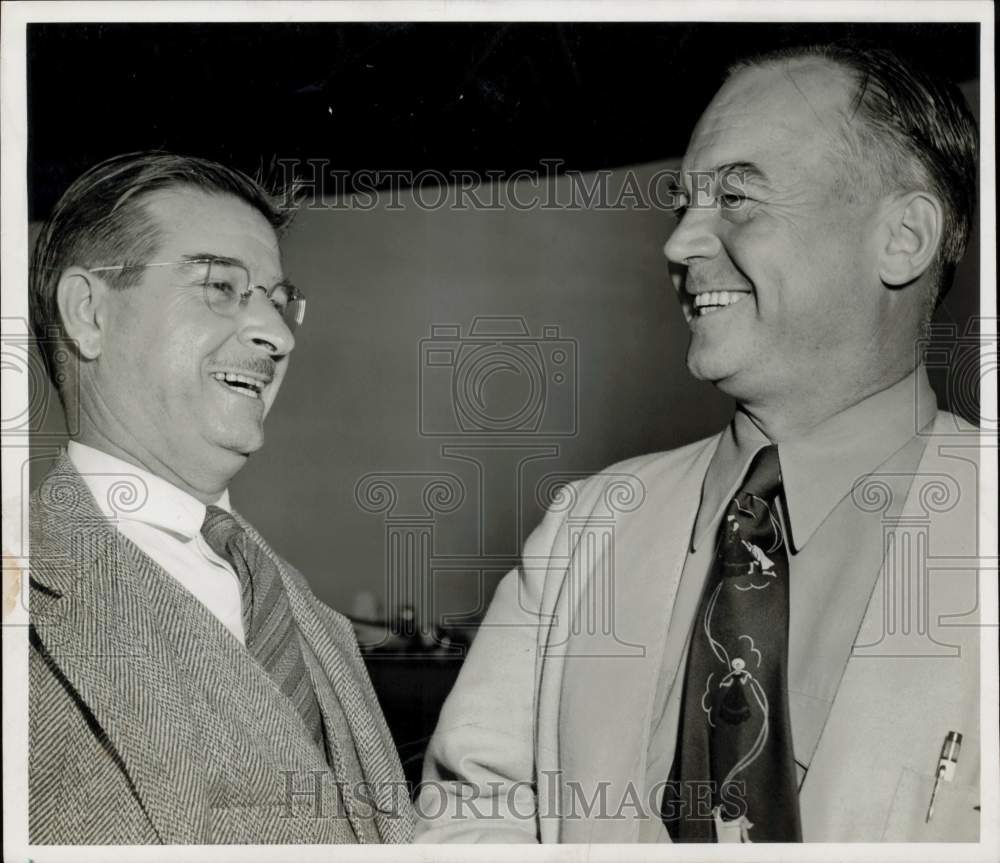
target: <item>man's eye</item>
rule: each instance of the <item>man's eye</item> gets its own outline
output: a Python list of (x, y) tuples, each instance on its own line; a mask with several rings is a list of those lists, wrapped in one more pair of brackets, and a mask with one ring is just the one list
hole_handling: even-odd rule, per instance
[(269, 297), (270, 300), (275, 309), (283, 313), (288, 303), (288, 292), (282, 288), (278, 288), (271, 293)]
[(724, 194), (719, 196), (719, 202), (723, 209), (737, 209), (750, 199), (744, 196), (733, 194)]
[(205, 283), (205, 287), (214, 293), (229, 296), (235, 295), (236, 291), (234, 286), (230, 281), (214, 279)]

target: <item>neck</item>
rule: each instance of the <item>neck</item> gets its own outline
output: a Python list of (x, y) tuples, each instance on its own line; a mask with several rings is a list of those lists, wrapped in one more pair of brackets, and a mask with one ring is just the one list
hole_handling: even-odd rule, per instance
[(145, 448), (133, 442), (129, 447), (124, 447), (89, 423), (81, 422), (80, 433), (73, 438), (77, 442), (91, 447), (133, 465), (154, 475), (185, 492), (206, 505), (216, 502), (227, 486), (232, 474), (219, 475), (214, 477), (200, 477), (197, 485), (192, 483), (180, 473)]
[(818, 388), (814, 399), (800, 393), (793, 397), (785, 397), (773, 400), (737, 399), (738, 405), (771, 442), (776, 443), (798, 438), (835, 416), (877, 393), (889, 388), (911, 373), (911, 369), (891, 380), (873, 381), (862, 387), (838, 393), (825, 392)]

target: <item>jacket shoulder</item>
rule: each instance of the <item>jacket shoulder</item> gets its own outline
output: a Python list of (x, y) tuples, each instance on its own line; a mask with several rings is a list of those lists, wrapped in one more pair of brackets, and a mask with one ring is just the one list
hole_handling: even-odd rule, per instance
[(637, 456), (624, 460), (606, 468), (602, 473), (624, 473), (644, 477), (653, 477), (672, 470), (684, 469), (710, 449), (714, 449), (720, 437), (720, 433), (715, 434), (676, 448)]
[(714, 451), (719, 438), (717, 434), (674, 449), (636, 456), (616, 463), (594, 474), (581, 477), (563, 487), (560, 497), (551, 494), (550, 511), (568, 511), (577, 516), (607, 508), (609, 515), (631, 511), (641, 505), (646, 498), (649, 489), (660, 486), (669, 486), (680, 481), (690, 470), (699, 468), (703, 464), (707, 468), (707, 460)]

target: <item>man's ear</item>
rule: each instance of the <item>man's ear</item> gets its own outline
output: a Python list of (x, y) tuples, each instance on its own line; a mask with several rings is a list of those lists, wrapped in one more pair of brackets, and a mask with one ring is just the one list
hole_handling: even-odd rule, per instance
[(62, 273), (57, 286), (57, 304), (68, 339), (76, 344), (81, 358), (94, 359), (100, 355), (102, 348), (104, 305), (109, 289), (105, 282), (84, 268), (71, 266)]
[(893, 200), (886, 213), (886, 240), (880, 251), (880, 275), (883, 282), (892, 287), (902, 287), (914, 281), (931, 266), (941, 242), (943, 230), (943, 208), (936, 197), (926, 192), (919, 191), (907, 193)]

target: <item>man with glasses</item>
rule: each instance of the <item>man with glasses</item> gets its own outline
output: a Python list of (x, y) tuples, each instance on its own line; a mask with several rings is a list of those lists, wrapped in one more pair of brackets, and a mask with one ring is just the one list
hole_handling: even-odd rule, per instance
[(147, 152), (112, 158), (79, 177), (57, 204), (34, 246), (30, 283), (31, 321), (52, 380), (77, 427), (68, 447), (31, 499), (29, 834), (33, 844), (408, 842), (412, 823), (401, 767), (347, 621), (317, 600), (302, 577), (230, 505), (227, 484), (264, 442), (263, 424), (281, 385), (305, 310), (305, 296), (284, 277), (277, 238), (288, 216), (260, 186), (235, 170), (201, 159)]

